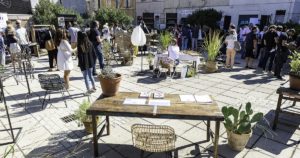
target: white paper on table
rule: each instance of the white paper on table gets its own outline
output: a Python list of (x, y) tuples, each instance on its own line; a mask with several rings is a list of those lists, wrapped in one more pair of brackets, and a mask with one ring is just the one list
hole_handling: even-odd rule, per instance
[(149, 100), (148, 104), (152, 106), (170, 106), (171, 104), (170, 105), (170, 100), (156, 99), (154, 100)]
[(182, 102), (195, 102), (195, 97), (192, 95), (179, 95)]
[(211, 104), (212, 102), (212, 100), (210, 96), (208, 95), (196, 95), (194, 96), (197, 102), (200, 103), (206, 103)]
[(146, 99), (142, 99), (130, 98), (126, 98), (123, 103), (123, 104), (132, 105), (146, 105)]

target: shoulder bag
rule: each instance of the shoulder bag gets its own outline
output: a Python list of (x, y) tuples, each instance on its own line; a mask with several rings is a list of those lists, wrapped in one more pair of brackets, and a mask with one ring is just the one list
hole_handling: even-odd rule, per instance
[(45, 47), (47, 51), (51, 51), (55, 49), (56, 49), (54, 41), (52, 37), (51, 31), (49, 29), (50, 39), (51, 40), (46, 40), (45, 43)]

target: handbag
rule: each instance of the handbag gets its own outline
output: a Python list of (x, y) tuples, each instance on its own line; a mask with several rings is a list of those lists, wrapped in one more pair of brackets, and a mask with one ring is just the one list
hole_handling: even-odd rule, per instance
[(56, 47), (52, 37), (51, 31), (49, 31), (50, 36), (50, 40), (46, 40), (45, 43), (45, 47), (47, 51), (51, 51), (55, 49), (56, 49)]
[(241, 50), (241, 46), (240, 42), (236, 41), (234, 41), (234, 47), (235, 51), (240, 51)]

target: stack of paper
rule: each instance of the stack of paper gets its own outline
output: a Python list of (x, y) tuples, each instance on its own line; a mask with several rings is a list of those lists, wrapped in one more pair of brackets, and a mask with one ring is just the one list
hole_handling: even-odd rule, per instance
[(163, 99), (164, 97), (164, 93), (160, 92), (155, 92), (153, 96), (154, 99)]
[(146, 105), (146, 99), (142, 99), (130, 98), (126, 98), (123, 103), (123, 104), (128, 105)]
[(170, 106), (171, 105), (170, 100), (156, 99), (154, 100), (149, 100), (148, 104), (152, 106)]
[(179, 95), (182, 102), (195, 102), (195, 100), (194, 95)]
[(149, 98), (151, 96), (151, 92), (141, 92), (140, 94), (140, 98)]
[(210, 96), (208, 95), (196, 95), (194, 96), (196, 100), (198, 103), (211, 104), (212, 102), (212, 100)]

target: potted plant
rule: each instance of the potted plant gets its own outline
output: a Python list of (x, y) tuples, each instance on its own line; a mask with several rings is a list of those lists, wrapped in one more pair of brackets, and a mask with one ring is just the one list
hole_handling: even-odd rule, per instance
[(222, 112), (224, 116), (225, 120), (224, 121), (224, 125), (226, 129), (227, 133), (228, 141), (229, 146), (234, 150), (239, 151), (243, 150), (252, 134), (252, 130), (253, 124), (259, 121), (263, 118), (263, 113), (259, 112), (254, 114), (252, 109), (251, 108), (251, 104), (249, 101), (246, 105), (245, 110), (241, 110), (242, 106), (242, 105), (237, 109), (233, 107), (229, 107), (225, 106), (222, 108)]
[[(90, 102), (89, 102), (85, 100), (80, 104), (78, 111), (77, 109), (75, 112), (75, 116), (78, 121), (80, 121), (79, 124), (79, 125), (83, 124), (85, 128), (86, 132), (91, 133), (92, 133), (93, 130), (92, 125), (92, 120), (91, 116), (90, 116), (86, 114), (86, 110), (91, 106)], [(98, 116), (96, 119), (98, 125), (99, 120)]]
[(291, 59), (290, 65), (291, 69), (289, 75), (290, 84), (290, 88), (296, 90), (300, 90), (300, 54), (296, 51), (293, 52), (295, 53), (291, 53), (293, 54), (288, 57)]
[(154, 69), (153, 61), (154, 55), (152, 53), (148, 53), (147, 60), (149, 65), (149, 69), (152, 70)]
[(102, 95), (107, 97), (111, 96), (115, 96), (118, 93), (119, 87), (121, 80), (121, 74), (117, 73), (114, 72), (111, 66), (105, 66), (102, 70), (100, 74), (98, 75), (100, 82), (102, 91)]
[(169, 45), (172, 39), (172, 37), (170, 33), (171, 32), (165, 31), (161, 33), (160, 36), (160, 43), (163, 53), (164, 53), (166, 52)]
[(206, 72), (216, 72), (218, 70), (217, 63), (215, 60), (217, 55), (218, 55), (220, 49), (222, 45), (222, 36), (220, 36), (220, 32), (218, 31), (213, 31), (211, 29), (208, 35), (205, 39), (203, 44), (203, 48), (207, 51), (208, 55), (207, 61), (206, 64)]

